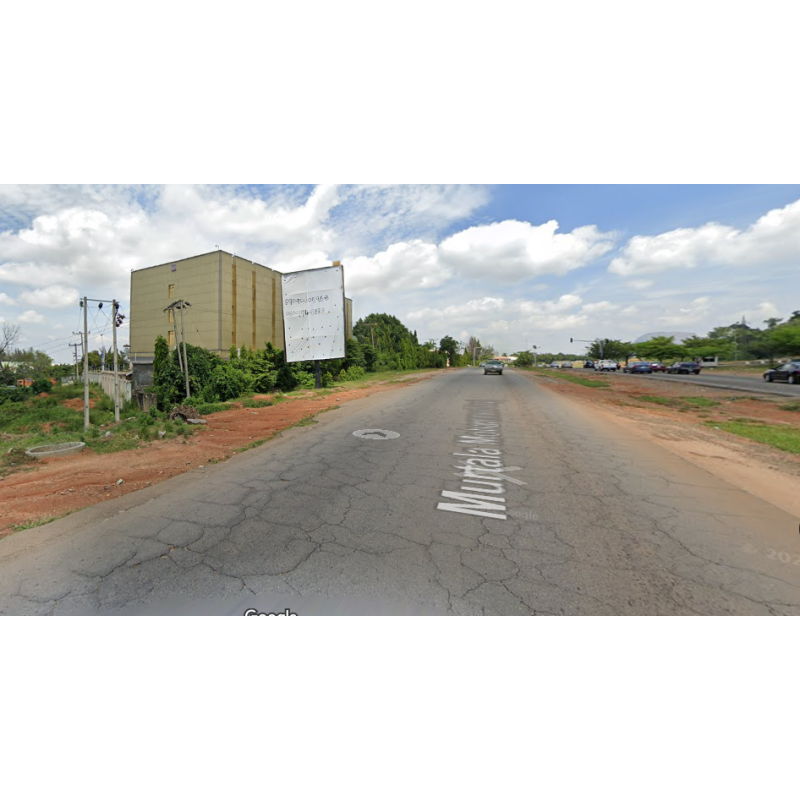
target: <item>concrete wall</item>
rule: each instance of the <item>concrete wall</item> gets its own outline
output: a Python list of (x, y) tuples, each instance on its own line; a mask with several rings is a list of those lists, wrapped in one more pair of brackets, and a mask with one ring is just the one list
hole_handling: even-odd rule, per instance
[(133, 386), (134, 390), (140, 389), (144, 387), (148, 387), (153, 385), (153, 361), (147, 362), (139, 362), (132, 364), (133, 382)]

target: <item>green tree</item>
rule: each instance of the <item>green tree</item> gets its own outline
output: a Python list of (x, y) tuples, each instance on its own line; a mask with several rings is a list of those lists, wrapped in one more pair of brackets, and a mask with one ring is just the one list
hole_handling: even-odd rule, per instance
[(158, 400), (158, 405), (161, 410), (165, 410), (166, 404), (166, 373), (169, 361), (169, 347), (167, 341), (163, 336), (159, 335), (155, 341), (154, 350), (153, 373), (153, 384)]
[(773, 349), (773, 353), (777, 356), (790, 358), (800, 355), (800, 325), (787, 325), (773, 328), (769, 333), (768, 340)]
[[(634, 351), (634, 345), (629, 342), (624, 342), (620, 340), (606, 339), (602, 339), (602, 355), (599, 341), (594, 341), (587, 349), (587, 355), (592, 359), (626, 360)], [(562, 356), (557, 360), (567, 360), (567, 357)], [(569, 356), (573, 360), (578, 360), (573, 358)]]
[(449, 357), (451, 366), (458, 366), (458, 357), (459, 343), (450, 336), (446, 336), (441, 339), (439, 347), (440, 352), (447, 355)]
[(519, 354), (515, 363), (519, 366), (523, 367), (532, 366), (534, 362), (533, 354), (527, 351), (524, 351)]
[(675, 344), (673, 336), (658, 336), (644, 342), (630, 345), (631, 349), (629, 353), (645, 360), (656, 360), (666, 362), (672, 362), (687, 357), (687, 348), (683, 345)]

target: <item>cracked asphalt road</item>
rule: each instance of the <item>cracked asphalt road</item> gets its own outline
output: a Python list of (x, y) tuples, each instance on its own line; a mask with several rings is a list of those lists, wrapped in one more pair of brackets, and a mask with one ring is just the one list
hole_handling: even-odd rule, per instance
[[(502, 376), (486, 376), (476, 370), (460, 370), (387, 393), (376, 394), (320, 416), (318, 425), (290, 430), (268, 444), (216, 465), (77, 513), (40, 528), (19, 532), (0, 541), (0, 614), (241, 614), (247, 607), (274, 613), (288, 608), (299, 614), (677, 614), (797, 614), (800, 610), (800, 542), (797, 519), (651, 443), (640, 440), (510, 369)], [(497, 401), (504, 462), (524, 484), (505, 489), (508, 519), (500, 520), (436, 510), (443, 490), (459, 491), (455, 437), (467, 422), (467, 400)], [(367, 427), (399, 432), (398, 439), (363, 439), (351, 434)], [(769, 554), (788, 553), (789, 563)]]

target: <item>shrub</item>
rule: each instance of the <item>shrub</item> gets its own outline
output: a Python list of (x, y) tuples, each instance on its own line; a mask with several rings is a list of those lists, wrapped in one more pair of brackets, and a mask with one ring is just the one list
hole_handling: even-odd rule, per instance
[(278, 374), (276, 370), (267, 370), (254, 375), (252, 389), (257, 392), (268, 392), (275, 388)]
[(285, 364), (277, 371), (276, 385), (281, 391), (286, 392), (294, 390), (299, 385), (299, 379), (296, 373), (289, 364)]
[(334, 382), (333, 377), (329, 371), (326, 371), (322, 376), (322, 386), (327, 387), (331, 386)]
[(245, 375), (241, 371), (236, 369), (229, 364), (223, 362), (216, 366), (210, 376), (210, 380), (207, 386), (211, 388), (218, 399), (223, 401), (238, 397), (247, 387), (247, 381)]
[(309, 389), (314, 388), (316, 383), (314, 375), (307, 372), (302, 372), (298, 374), (298, 380), (299, 388), (305, 389)]
[(361, 379), (365, 377), (366, 372), (362, 367), (352, 366), (347, 370), (342, 370), (339, 375), (339, 381), (352, 381)]
[(44, 378), (39, 378), (34, 380), (31, 387), (33, 393), (37, 394), (44, 393), (42, 392), (48, 393), (52, 391), (53, 386), (48, 379)]

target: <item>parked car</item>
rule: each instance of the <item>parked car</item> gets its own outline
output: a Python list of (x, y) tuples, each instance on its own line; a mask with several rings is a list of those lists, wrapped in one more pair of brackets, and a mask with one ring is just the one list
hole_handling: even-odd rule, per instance
[(763, 379), (768, 382), (779, 381), (785, 381), (791, 384), (800, 384), (800, 360), (793, 360), (777, 366), (777, 367), (767, 370), (763, 375)]
[(667, 369), (667, 372), (671, 374), (694, 374), (699, 375), (701, 371), (701, 367), (695, 362), (676, 362)]
[(485, 363), (484, 368), (484, 374), (497, 374), (502, 375), (504, 366), (503, 362), (495, 360), (490, 360)]
[(623, 368), (623, 372), (634, 374), (651, 374), (653, 371), (650, 364), (646, 362), (638, 362), (636, 363), (632, 363)]
[(619, 369), (619, 365), (617, 362), (610, 360), (602, 360), (595, 362), (594, 369), (598, 371), (616, 371)]
[(666, 372), (667, 368), (663, 363), (659, 361), (650, 362), (652, 372)]
[(594, 361), (592, 360), (588, 360), (584, 362), (583, 367), (585, 369), (594, 369)]

